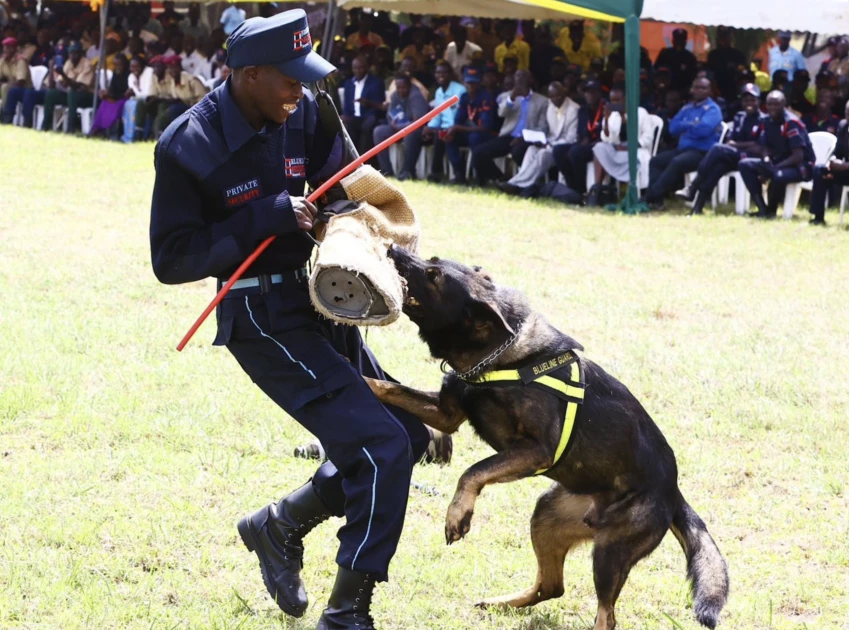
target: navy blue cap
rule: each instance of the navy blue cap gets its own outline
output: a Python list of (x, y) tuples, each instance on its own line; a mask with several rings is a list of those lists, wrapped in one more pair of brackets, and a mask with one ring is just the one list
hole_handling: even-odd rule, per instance
[(268, 18), (256, 17), (244, 21), (234, 30), (227, 40), (228, 66), (234, 68), (270, 65), (276, 67), (282, 74), (305, 83), (318, 81), (334, 71), (335, 67), (312, 50), (312, 43), (305, 11), (300, 8), (280, 13)]
[(746, 83), (741, 90), (741, 96), (747, 94), (755, 97), (756, 98), (760, 98), (761, 94), (761, 91), (758, 86), (753, 83)]
[(777, 35), (778, 39), (791, 39), (792, 35), (791, 31), (785, 30), (781, 30), (783, 31), (779, 31)]
[(478, 83), (482, 81), (482, 71), (480, 68), (473, 66), (467, 66), (464, 71), (464, 82), (469, 83)]

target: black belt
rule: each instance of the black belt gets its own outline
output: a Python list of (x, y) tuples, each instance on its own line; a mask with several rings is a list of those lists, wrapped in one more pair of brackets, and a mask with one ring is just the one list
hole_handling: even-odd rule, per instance
[[(236, 281), (231, 288), (228, 295), (238, 292), (238, 295), (243, 295), (249, 293), (258, 293), (262, 294), (270, 292), (274, 285), (282, 285), (294, 282), (299, 283), (307, 279), (308, 273), (306, 268), (302, 267), (294, 270), (287, 270), (277, 274), (260, 274), (254, 277), (242, 278)], [(218, 291), (226, 284), (227, 280), (223, 279), (218, 279), (217, 283)]]

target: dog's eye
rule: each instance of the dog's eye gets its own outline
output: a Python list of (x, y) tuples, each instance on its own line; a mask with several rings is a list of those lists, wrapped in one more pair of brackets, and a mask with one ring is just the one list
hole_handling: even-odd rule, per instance
[(435, 263), (433, 264), (440, 262), (440, 259), (437, 257), (435, 256), (429, 259), (430, 264), (431, 263)]
[(480, 272), (482, 269), (482, 267), (478, 266), (474, 266), (473, 269), (476, 272)]
[(434, 282), (442, 275), (439, 269), (434, 267), (427, 268), (425, 273), (428, 280)]

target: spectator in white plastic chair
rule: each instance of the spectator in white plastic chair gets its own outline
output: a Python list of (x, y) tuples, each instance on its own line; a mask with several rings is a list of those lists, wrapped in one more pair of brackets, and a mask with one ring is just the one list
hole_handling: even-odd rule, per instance
[[(654, 142), (654, 127), (646, 109), (639, 107), (636, 129), (633, 124), (628, 124), (624, 85), (614, 85), (609, 94), (609, 102), (604, 105), (601, 137), (601, 141), (593, 146), (593, 164), (595, 171), (595, 183), (588, 193), (587, 206), (598, 206), (604, 198), (603, 179), (606, 173), (619, 182), (629, 182), (628, 142), (638, 142), (637, 154), (640, 168), (648, 170), (651, 157), (652, 146)], [(611, 201), (615, 200), (616, 192), (614, 188)]]
[(840, 187), (849, 186), (849, 102), (845, 108), (845, 118), (840, 122), (837, 132), (837, 142), (833, 153), (830, 159), (825, 165), (814, 167), (813, 184), (811, 193), (810, 206), (812, 217), (809, 224), (816, 225), (825, 225), (825, 217), (824, 217), (827, 193), (834, 189), (835, 184)]

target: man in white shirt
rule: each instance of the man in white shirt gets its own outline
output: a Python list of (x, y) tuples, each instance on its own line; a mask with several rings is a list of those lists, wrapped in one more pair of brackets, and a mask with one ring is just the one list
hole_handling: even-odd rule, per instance
[(445, 58), (451, 66), (456, 77), (463, 77), (463, 67), (471, 64), (475, 53), (483, 54), (481, 47), (474, 43), (467, 41), (467, 31), (465, 27), (458, 25), (452, 28), (452, 33), (453, 41), (448, 44), (445, 53)]
[(204, 55), (197, 50), (197, 43), (195, 37), (191, 35), (185, 35), (183, 45), (183, 51), (182, 66), (183, 70), (195, 76), (201, 77), (206, 81), (212, 78), (211, 64)]

